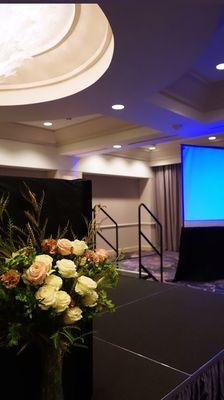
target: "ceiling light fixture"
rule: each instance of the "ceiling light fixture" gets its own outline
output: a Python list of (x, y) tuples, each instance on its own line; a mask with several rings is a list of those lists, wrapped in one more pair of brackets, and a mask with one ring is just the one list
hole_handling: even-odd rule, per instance
[(219, 63), (221, 64), (217, 64), (216, 67), (217, 70), (224, 70), (224, 63)]
[[(42, 4), (22, 4), (0, 4), (0, 11), (1, 30), (0, 43), (0, 106), (11, 106), (40, 103), (57, 100), (78, 93), (94, 84), (108, 69), (112, 60), (114, 49), (114, 36), (109, 22), (100, 6), (96, 3), (92, 4), (88, 3)], [(109, 107), (113, 104), (114, 100), (110, 100)]]
[(150, 147), (149, 145), (149, 150), (151, 150), (151, 151), (156, 149), (155, 145), (151, 145)]
[(212, 141), (216, 140), (216, 136), (212, 136), (208, 137), (209, 140)]
[(125, 106), (121, 104), (114, 104), (113, 106), (112, 104), (112, 109), (115, 110), (121, 110), (125, 108)]
[(116, 144), (118, 145), (113, 145), (113, 148), (118, 149), (122, 148), (122, 145), (120, 145)]
[(43, 123), (44, 126), (49, 127), (53, 125), (53, 123), (49, 121), (47, 121)]
[(74, 19), (75, 11), (75, 6), (67, 4), (0, 4), (1, 35), (0, 44), (1, 45), (0, 62), (0, 77), (7, 77), (12, 75), (27, 61), (38, 55), (47, 51), (59, 43), (71, 28)]

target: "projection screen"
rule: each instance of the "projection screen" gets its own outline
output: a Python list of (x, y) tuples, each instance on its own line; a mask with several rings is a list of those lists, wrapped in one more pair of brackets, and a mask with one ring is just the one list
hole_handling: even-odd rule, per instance
[(224, 148), (186, 145), (182, 145), (181, 148), (182, 174), (182, 200), (183, 218), (184, 226), (224, 226)]

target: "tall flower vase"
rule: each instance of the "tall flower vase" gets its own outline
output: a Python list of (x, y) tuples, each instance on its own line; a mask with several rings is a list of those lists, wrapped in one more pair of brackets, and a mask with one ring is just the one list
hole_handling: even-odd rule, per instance
[(47, 343), (43, 343), (41, 347), (42, 352), (41, 357), (42, 362), (41, 365), (42, 366), (41, 371), (42, 376), (41, 383), (41, 400), (64, 400), (62, 380), (63, 357), (63, 353), (60, 348), (56, 349), (53, 345)]
[[(92, 334), (85, 336), (85, 342), (86, 348), (81, 348), (77, 347), (71, 348), (69, 353), (65, 353), (63, 357), (51, 348), (47, 347), (47, 343), (40, 347), (40, 343), (34, 343), (29, 345), (18, 355), (20, 348), (16, 349), (8, 349), (0, 348), (0, 382), (2, 386), (7, 387), (7, 400), (21, 399), (26, 400), (91, 400), (92, 396)], [(92, 326), (90, 322), (86, 328), (86, 332), (92, 331)]]

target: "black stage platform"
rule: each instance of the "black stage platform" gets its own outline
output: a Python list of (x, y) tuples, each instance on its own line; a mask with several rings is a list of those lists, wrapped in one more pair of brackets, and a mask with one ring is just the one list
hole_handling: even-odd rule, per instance
[[(224, 375), (222, 363), (224, 359), (224, 296), (178, 286), (173, 284), (163, 284), (145, 281), (129, 277), (120, 277), (119, 287), (112, 291), (112, 297), (118, 308), (114, 314), (106, 313), (95, 320), (94, 335), (94, 400), (138, 400), (145, 399), (156, 400), (167, 399), (198, 400), (202, 399), (217, 400), (224, 399)], [(212, 367), (212, 376), (209, 376)], [(212, 393), (208, 394), (210, 389)]]

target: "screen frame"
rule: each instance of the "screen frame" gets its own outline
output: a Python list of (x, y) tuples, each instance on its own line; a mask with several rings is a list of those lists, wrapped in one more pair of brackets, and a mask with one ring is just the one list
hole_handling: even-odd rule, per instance
[[(181, 144), (181, 196), (182, 214), (182, 223), (184, 228), (186, 226), (185, 222), (185, 218), (184, 199), (184, 182), (183, 165), (183, 155), (184, 147), (204, 148), (215, 149), (220, 149), (224, 151), (224, 146), (214, 146), (202, 145), (184, 144), (185, 143)], [(205, 221), (203, 220), (198, 220), (198, 224), (199, 222), (200, 221)], [(196, 225), (199, 226), (201, 225)], [(218, 221), (217, 219), (216, 221)], [(190, 226), (189, 224), (188, 226)]]

